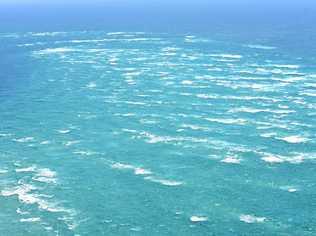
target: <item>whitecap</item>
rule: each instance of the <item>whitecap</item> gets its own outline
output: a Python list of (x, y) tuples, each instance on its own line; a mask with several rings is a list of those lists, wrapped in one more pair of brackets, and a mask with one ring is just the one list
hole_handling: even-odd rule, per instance
[(282, 140), (286, 142), (294, 144), (295, 143), (304, 143), (308, 141), (309, 141), (309, 139), (305, 137), (297, 136), (297, 135), (295, 136), (290, 136), (279, 138), (275, 138), (281, 140)]
[(57, 132), (62, 134), (66, 134), (70, 132), (70, 130), (66, 129), (68, 130), (57, 130)]
[(16, 213), (22, 215), (26, 215), (30, 213), (26, 211), (23, 211), (19, 208), (17, 208), (16, 211)]
[(183, 182), (171, 180), (163, 179), (150, 176), (146, 177), (143, 179), (147, 180), (157, 183), (159, 183), (163, 185), (170, 186), (178, 186), (183, 185)]
[(15, 169), (16, 172), (34, 172), (36, 168), (36, 166), (32, 166), (28, 167)]
[(10, 196), (17, 195), (20, 201), (27, 204), (34, 204), (40, 201), (39, 200), (39, 199), (32, 194), (28, 193), (31, 191), (36, 189), (37, 188), (32, 185), (27, 184), (23, 184), (20, 186), (16, 187), (12, 189), (3, 190), (1, 191), (1, 195), (6, 197)]
[(217, 99), (218, 97), (218, 95), (214, 95), (202, 94), (198, 94), (195, 96), (199, 98), (210, 99)]
[(240, 164), (241, 160), (237, 158), (233, 157), (228, 157), (224, 159), (219, 162), (227, 163), (236, 164)]
[(107, 34), (108, 36), (115, 35), (119, 35), (126, 34), (126, 32), (108, 32)]
[(277, 135), (277, 133), (272, 132), (270, 133), (266, 133), (260, 134), (261, 137), (268, 138), (272, 137)]
[(149, 170), (142, 168), (133, 166), (133, 165), (119, 163), (115, 163), (110, 166), (114, 169), (125, 170), (133, 170), (135, 175), (149, 175), (153, 173)]
[(46, 145), (52, 143), (48, 140), (46, 140), (39, 143), (42, 145)]
[(120, 170), (129, 169), (134, 169), (135, 167), (131, 165), (127, 164), (117, 163), (115, 163), (110, 166), (114, 169), (122, 169)]
[(2, 169), (0, 169), (0, 174), (4, 174), (8, 172), (8, 170)]
[(240, 220), (241, 221), (247, 223), (262, 223), (267, 220), (266, 219), (265, 217), (259, 217), (252, 215), (246, 215), (242, 214), (242, 216), (241, 214), (239, 218)]
[(86, 87), (92, 89), (92, 88), (96, 88), (97, 86), (95, 82), (91, 82), (87, 84)]
[(137, 226), (135, 227), (130, 228), (131, 232), (132, 231), (138, 232), (142, 230), (142, 228)]
[(31, 36), (41, 36), (39, 37), (46, 36), (54, 36), (59, 35), (66, 34), (66, 32), (40, 32), (34, 33), (36, 32), (30, 32)]
[(140, 119), (139, 122), (143, 124), (154, 124), (158, 123), (158, 121), (145, 119)]
[(237, 59), (241, 59), (242, 57), (242, 55), (232, 54), (210, 54), (211, 57), (217, 57), (224, 58)]
[[(66, 213), (68, 218), (64, 221), (67, 225), (73, 223), (73, 218), (76, 213), (74, 210), (68, 209), (62, 207), (58, 207), (56, 202), (48, 201), (40, 197), (51, 197), (46, 195), (33, 193), (32, 194), (33, 190), (39, 190), (35, 186), (28, 184), (23, 183), (23, 181), (18, 181), (19, 185), (10, 189), (1, 190), (0, 194), (5, 197), (9, 197), (12, 196), (17, 195), (18, 199), (21, 203), (35, 205), (40, 209), (48, 212), (61, 213)], [(46, 176), (46, 178), (50, 178), (56, 175), (53, 172), (46, 168), (44, 168), (39, 171), (40, 175)], [(18, 207), (17, 213), (23, 215), (29, 213), (21, 211)], [(29, 220), (25, 220), (26, 223)], [(38, 220), (33, 220), (36, 221)]]
[(206, 118), (204, 119), (208, 121), (215, 122), (225, 124), (234, 124), (243, 125), (247, 123), (247, 120), (238, 118), (239, 119), (226, 119), (222, 118), (220, 119), (210, 118)]
[(148, 170), (141, 168), (135, 168), (134, 171), (135, 174), (138, 175), (148, 175), (153, 173), (149, 170)]
[(165, 136), (159, 136), (146, 132), (141, 132), (140, 135), (145, 137), (147, 138), (146, 142), (149, 143), (153, 144), (157, 143), (164, 142), (176, 141), (177, 139), (173, 137)]
[(88, 156), (96, 154), (96, 152), (90, 151), (75, 151), (72, 153), (86, 156)]
[(286, 114), (295, 113), (295, 111), (293, 110), (277, 110), (265, 109), (261, 109), (246, 107), (242, 107), (238, 108), (234, 108), (229, 110), (229, 112), (234, 113), (238, 112), (251, 113), (257, 113), (264, 112), (276, 114)]
[(139, 132), (137, 130), (127, 129), (123, 128), (122, 131), (124, 132), (135, 133)]
[(204, 222), (208, 220), (208, 218), (204, 216), (191, 216), (190, 219), (191, 222)]
[(293, 186), (281, 186), (280, 189), (286, 191), (290, 193), (293, 193), (298, 191), (298, 188), (297, 188)]
[(181, 84), (186, 85), (192, 85), (193, 83), (193, 81), (187, 80), (183, 80), (181, 83)]
[(37, 222), (41, 221), (41, 218), (37, 217), (32, 217), (34, 218), (24, 218), (20, 219), (20, 222)]
[(23, 143), (33, 141), (34, 139), (34, 137), (25, 137), (23, 138), (17, 139), (13, 139), (13, 141), (19, 142)]
[(185, 38), (190, 39), (196, 38), (196, 36), (192, 35), (188, 35), (186, 36), (185, 37)]
[(246, 46), (246, 47), (254, 49), (259, 49), (268, 50), (272, 50), (276, 49), (276, 47), (270, 46), (261, 45), (257, 44), (249, 44), (244, 46)]
[(229, 110), (230, 113), (244, 112), (247, 113), (255, 113), (264, 112), (267, 110), (254, 108), (245, 107), (241, 107), (239, 108), (234, 108)]
[(46, 49), (45, 49), (33, 52), (36, 54), (42, 55), (51, 54), (60, 54), (68, 52), (73, 52), (78, 50), (71, 48), (48, 48)]
[(301, 67), (299, 65), (295, 65), (291, 64), (292, 65), (288, 64), (273, 64), (272, 66), (277, 68), (281, 68), (282, 70), (282, 68), (291, 69), (297, 69)]
[(72, 146), (72, 145), (80, 143), (80, 141), (78, 140), (74, 140), (72, 141), (68, 141), (63, 144), (66, 146)]
[(266, 162), (271, 163), (283, 163), (284, 161), (283, 159), (277, 156), (269, 155), (267, 156), (261, 158), (261, 159)]
[(196, 125), (186, 124), (181, 125), (182, 128), (188, 128), (194, 130), (210, 130), (206, 127), (204, 127)]
[(51, 170), (47, 168), (40, 168), (42, 169), (38, 169), (37, 177), (38, 176), (50, 178), (52, 178), (56, 176), (57, 175), (56, 172)]
[(316, 93), (314, 92), (300, 92), (300, 95), (303, 95), (312, 97), (316, 97)]

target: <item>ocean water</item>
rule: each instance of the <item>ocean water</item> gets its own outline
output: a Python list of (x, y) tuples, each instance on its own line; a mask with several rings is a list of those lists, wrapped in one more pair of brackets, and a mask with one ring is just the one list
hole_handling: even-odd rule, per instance
[(238, 40), (234, 38), (201, 34), (133, 32), (68, 31), (52, 32), (0, 33), (0, 235), (215, 235), (288, 235), (311, 236), (316, 234), (316, 61), (311, 48), (286, 46), (277, 40)]

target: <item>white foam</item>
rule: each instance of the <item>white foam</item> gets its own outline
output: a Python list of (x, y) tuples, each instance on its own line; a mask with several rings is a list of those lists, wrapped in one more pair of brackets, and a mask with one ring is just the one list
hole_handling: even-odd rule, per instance
[[(59, 207), (57, 202), (51, 201), (46, 200), (46, 198), (50, 198), (54, 197), (45, 194), (37, 193), (43, 188), (37, 188), (33, 185), (25, 183), (23, 178), (18, 181), (18, 186), (12, 187), (1, 191), (0, 194), (5, 197), (8, 197), (16, 195), (19, 201), (24, 204), (31, 205), (36, 205), (38, 209), (43, 210), (48, 212), (59, 213), (65, 213), (62, 218), (58, 218), (64, 221), (67, 225), (69, 229), (73, 229), (75, 226), (74, 222), (74, 217), (77, 213), (73, 210)], [(57, 173), (47, 168), (36, 169), (37, 173), (33, 178), (46, 178), (45, 183), (48, 179), (53, 180)], [(36, 222), (41, 220), (37, 217), (27, 218), (21, 219), (21, 222)], [(16, 212), (21, 215), (26, 215), (30, 212), (24, 212), (19, 207)]]
[(139, 122), (143, 124), (157, 124), (158, 122), (158, 121), (146, 119), (140, 119)]
[(193, 81), (187, 80), (183, 80), (181, 83), (181, 84), (186, 85), (192, 85), (193, 83)]
[(30, 213), (26, 211), (23, 211), (19, 208), (17, 208), (16, 213), (22, 215), (26, 215)]
[(31, 36), (38, 36), (36, 37), (40, 36), (38, 37), (49, 36), (54, 36), (64, 34), (66, 34), (66, 32), (40, 32), (34, 33), (36, 32), (30, 32)]
[(221, 161), (221, 162), (226, 163), (236, 164), (240, 164), (241, 160), (237, 158), (233, 157), (228, 157), (222, 160)]
[(158, 183), (159, 183), (163, 185), (170, 186), (178, 186), (183, 185), (183, 182), (176, 181), (172, 180), (163, 179), (150, 176), (148, 176), (143, 179), (148, 180), (153, 182)]
[(175, 52), (179, 50), (180, 50), (180, 48), (172, 47), (166, 47), (161, 49), (163, 50), (161, 51), (166, 52)]
[(130, 228), (131, 231), (139, 232), (143, 229), (142, 228), (137, 226), (135, 227)]
[(296, 143), (304, 143), (308, 141), (309, 141), (309, 139), (305, 137), (297, 136), (298, 135), (294, 136), (289, 136), (281, 138), (276, 138), (282, 140), (286, 142), (295, 144)]
[(305, 159), (313, 159), (312, 157), (306, 158), (307, 157), (303, 155), (300, 155), (292, 157), (287, 157), (286, 160), (287, 161), (292, 164), (298, 164), (302, 163)]
[(66, 129), (68, 130), (57, 130), (57, 132), (62, 134), (66, 134), (70, 132), (70, 130)]
[(149, 175), (153, 173), (149, 170), (142, 168), (133, 166), (133, 165), (119, 163), (115, 163), (110, 166), (114, 169), (125, 170), (133, 170), (135, 175)]
[(316, 97), (316, 93), (314, 92), (300, 92), (300, 95), (303, 95), (312, 97)]
[(293, 110), (277, 110), (265, 109), (261, 109), (246, 107), (242, 107), (238, 108), (230, 109), (229, 112), (234, 113), (238, 112), (251, 113), (257, 113), (264, 112), (276, 114), (286, 114), (295, 113), (295, 111)]
[(95, 82), (91, 82), (87, 84), (86, 87), (92, 89), (92, 88), (96, 88), (97, 86)]
[(0, 169), (0, 174), (4, 174), (8, 172), (8, 171), (4, 169)]
[(218, 97), (218, 95), (214, 95), (202, 94), (198, 94), (195, 96), (199, 98), (210, 99), (217, 99)]
[(109, 36), (114, 35), (122, 35), (127, 33), (125, 32), (110, 32), (106, 34)]
[(293, 193), (291, 192), (296, 192), (299, 191), (295, 188), (290, 188), (286, 191)]
[(34, 139), (34, 137), (25, 137), (23, 138), (17, 139), (13, 139), (13, 141), (19, 142), (23, 143), (33, 141)]
[(36, 54), (42, 55), (51, 54), (60, 54), (68, 52), (73, 52), (78, 50), (71, 48), (48, 48), (46, 49), (45, 49), (33, 52)]
[(34, 186), (27, 184), (23, 184), (20, 186), (16, 187), (12, 189), (7, 190), (3, 190), (1, 191), (1, 195), (6, 197), (10, 196), (17, 195), (20, 201), (27, 204), (34, 204), (38, 202), (40, 200), (31, 194), (29, 192), (36, 189)]
[(194, 130), (210, 130), (206, 127), (204, 127), (196, 125), (186, 124), (181, 125), (182, 128), (188, 128)]
[(229, 112), (234, 113), (238, 112), (253, 113), (265, 112), (267, 110), (254, 108), (244, 107), (240, 107), (242, 108), (234, 108), (229, 110)]
[(96, 154), (96, 152), (90, 151), (75, 151), (72, 153), (86, 156), (88, 156)]
[(266, 162), (271, 163), (283, 163), (284, 161), (283, 159), (277, 156), (269, 155), (266, 156), (262, 158), (261, 159)]
[(135, 168), (134, 171), (135, 174), (138, 175), (148, 175), (153, 173), (149, 170), (148, 170), (141, 168)]
[(34, 172), (36, 168), (36, 166), (32, 166), (23, 168), (15, 169), (16, 172)]
[(72, 141), (68, 141), (64, 143), (66, 147), (67, 146), (72, 146), (72, 145), (80, 143), (80, 141), (78, 140), (74, 140)]
[(38, 176), (40, 176), (50, 178), (56, 177), (56, 172), (51, 170), (47, 168), (40, 168), (42, 169), (38, 169), (37, 177)]
[(193, 35), (188, 35), (184, 37), (188, 39), (193, 39), (197, 37)]
[(266, 219), (265, 217), (259, 217), (252, 215), (246, 215), (242, 214), (242, 216), (241, 214), (239, 218), (240, 220), (241, 221), (247, 223), (262, 223), (267, 220)]
[(115, 163), (110, 166), (114, 169), (118, 169), (122, 170), (127, 169), (134, 169), (135, 167), (131, 165), (127, 164), (117, 163)]
[(241, 55), (233, 54), (210, 54), (211, 57), (217, 57), (224, 58), (237, 59), (241, 59), (242, 57)]
[(243, 125), (247, 123), (247, 120), (238, 118), (239, 119), (226, 119), (222, 118), (222, 119), (209, 118), (205, 118), (205, 120), (209, 121), (214, 122), (225, 124), (234, 124)]
[(56, 183), (57, 181), (56, 177), (57, 173), (47, 168), (41, 168), (36, 170), (36, 172), (37, 172), (35, 176), (32, 177), (32, 179), (39, 182), (48, 183)]
[(138, 105), (146, 105), (146, 103), (142, 102), (126, 101), (125, 103), (127, 104)]
[(254, 49), (257, 49), (270, 50), (276, 49), (276, 47), (270, 46), (261, 45), (257, 44), (248, 44), (250, 45), (245, 45), (246, 47)]
[(277, 135), (277, 133), (272, 132), (270, 133), (265, 133), (259, 135), (262, 137), (269, 138)]
[(122, 131), (124, 132), (133, 133), (137, 133), (138, 131), (137, 130), (127, 129), (123, 128)]
[(191, 216), (190, 219), (191, 222), (204, 222), (208, 220), (208, 218), (203, 216)]
[(298, 190), (296, 187), (292, 186), (281, 186), (280, 189), (288, 192), (291, 193), (297, 192)]
[(20, 222), (37, 222), (41, 221), (41, 218), (37, 217), (32, 217), (34, 218), (24, 218), (20, 219)]
[(46, 140), (39, 143), (42, 145), (46, 145), (52, 143), (48, 140)]
[(282, 68), (291, 69), (297, 69), (301, 67), (299, 65), (295, 65), (283, 64), (273, 64), (272, 66), (277, 68), (281, 68), (282, 70)]
[(177, 140), (176, 138), (167, 136), (159, 136), (146, 132), (141, 132), (140, 135), (144, 136), (149, 139), (145, 141), (148, 143), (154, 144), (157, 143), (164, 142), (168, 142)]

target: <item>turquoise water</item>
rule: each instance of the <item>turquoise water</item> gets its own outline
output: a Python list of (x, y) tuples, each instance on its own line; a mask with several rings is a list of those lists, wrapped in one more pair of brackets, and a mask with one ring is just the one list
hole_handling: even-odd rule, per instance
[(315, 58), (298, 52), (297, 48), (283, 49), (278, 43), (257, 41), (244, 43), (239, 40), (217, 38), (210, 35), (166, 34), (135, 32), (103, 32), (82, 31), (78, 32), (0, 33), (0, 210), (0, 235), (301, 235), (316, 235), (316, 149), (315, 142), (316, 124), (316, 79)]

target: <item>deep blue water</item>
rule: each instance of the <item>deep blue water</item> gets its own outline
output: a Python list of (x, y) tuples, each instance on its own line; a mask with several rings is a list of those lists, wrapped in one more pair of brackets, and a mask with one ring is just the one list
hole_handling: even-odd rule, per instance
[[(294, 235), (307, 236), (316, 234), (316, 134), (316, 80), (315, 31), (308, 14), (296, 23), (276, 17), (260, 23), (260, 18), (245, 25), (240, 17), (238, 23), (231, 20), (220, 23), (209, 20), (200, 25), (201, 17), (194, 21), (192, 15), (185, 21), (183, 12), (177, 17), (169, 17), (171, 24), (151, 19), (140, 25), (140, 20), (126, 21), (107, 27), (106, 18), (114, 20), (117, 16), (109, 16), (78, 21), (79, 13), (67, 17), (63, 14), (53, 23), (46, 14), (42, 22), (39, 14), (27, 18), (29, 11), (19, 9), (29, 21), (24, 27), (19, 22), (24, 18), (6, 14), (1, 16), (3, 29), (0, 38), (0, 235)], [(279, 19), (278, 24), (273, 24), (273, 19)]]

